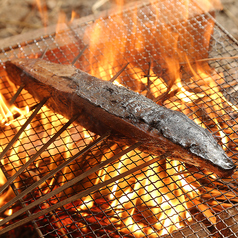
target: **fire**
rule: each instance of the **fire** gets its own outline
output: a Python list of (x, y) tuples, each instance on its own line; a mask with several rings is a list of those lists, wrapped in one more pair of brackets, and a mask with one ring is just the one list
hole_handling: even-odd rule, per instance
[[(89, 44), (89, 59), (91, 68), (87, 67), (88, 62), (81, 62), (87, 68), (89, 73), (105, 80), (109, 80), (124, 66), (129, 63), (127, 67), (114, 83), (120, 86), (126, 86), (169, 108), (182, 111), (197, 123), (213, 132), (226, 150), (229, 139), (223, 128), (223, 122), (218, 116), (223, 117), (225, 113), (224, 107), (237, 112), (237, 108), (229, 103), (220, 91), (219, 85), (224, 82), (223, 75), (213, 71), (207, 63), (198, 60), (208, 57), (209, 42), (214, 23), (210, 19), (202, 32), (201, 28), (197, 34), (193, 32), (188, 23), (191, 17), (211, 10), (216, 6), (221, 7), (217, 1), (201, 1), (201, 8), (191, 8), (190, 0), (170, 1), (171, 5), (166, 10), (161, 9), (165, 1), (157, 3), (151, 2), (151, 11), (156, 14), (154, 18), (141, 20), (138, 16), (139, 11), (136, 6), (128, 23), (124, 18), (122, 1), (118, 4), (119, 12), (113, 20), (109, 17), (107, 22), (101, 19), (87, 29), (84, 40)], [(215, 225), (217, 221), (214, 211), (209, 209), (209, 205), (221, 205), (216, 201), (211, 201), (204, 204), (203, 199), (208, 196), (199, 180), (203, 175), (195, 173), (184, 164), (175, 160), (162, 159), (144, 168), (140, 171), (117, 181), (109, 186), (102, 188), (95, 193), (89, 195), (72, 208), (86, 220), (96, 222), (88, 215), (94, 213), (107, 214), (106, 221), (102, 219), (99, 223), (111, 224), (124, 235), (133, 234), (136, 238), (145, 236), (156, 237), (170, 233), (187, 225), (194, 221), (194, 213), (200, 212), (210, 224)], [(67, 120), (43, 107), (37, 119), (28, 126), (3, 162), (6, 167), (18, 168), (28, 160)], [(47, 172), (43, 168), (45, 164), (50, 172), (65, 159), (69, 158), (86, 145), (93, 141), (95, 135), (80, 126), (72, 125), (45, 151), (23, 175), (31, 182), (39, 180), (43, 174)], [(122, 157), (117, 161), (98, 171), (96, 175), (92, 175), (94, 186), (98, 184), (153, 159), (153, 156), (135, 150)], [(14, 106), (10, 106), (1, 94), (0, 96), (1, 123), (16, 130), (24, 124), (30, 112), (29, 108), (22, 110)], [(45, 194), (81, 173), (85, 169), (75, 165), (64, 167), (62, 172), (49, 179), (40, 186), (41, 190), (36, 196)], [(56, 42), (71, 43), (70, 38), (60, 38), (63, 23), (71, 24), (73, 20), (68, 23), (66, 17), (62, 14), (59, 19), (56, 38)], [(118, 149), (118, 145), (114, 144), (110, 150), (103, 150), (104, 154), (100, 156), (99, 161), (103, 161), (112, 156)], [(4, 204), (14, 195), (11, 188), (0, 199), (0, 204)], [(199, 52), (194, 38), (190, 37), (190, 33), (195, 35), (196, 40), (204, 47)], [(8, 140), (3, 135), (0, 140), (4, 146), (12, 137), (10, 133)], [(92, 186), (92, 182), (87, 180), (81, 185), (84, 189)], [(99, 162), (88, 159), (86, 168)], [(0, 184), (4, 184), (6, 180), (3, 174), (0, 174)], [(215, 181), (216, 175), (204, 172)], [(80, 223), (85, 234), (89, 228)], [(17, 120), (13, 120), (16, 113), (21, 115)], [(170, 20), (177, 27), (171, 29)], [(73, 190), (68, 189), (65, 194), (71, 194)], [(5, 215), (10, 215), (13, 211), (9, 209)], [(164, 75), (158, 65), (166, 70)], [(184, 78), (184, 72), (188, 74), (190, 78)], [(90, 152), (96, 156), (99, 150)], [(56, 198), (65, 197), (63, 193)], [(213, 196), (222, 196), (219, 192)], [(49, 203), (45, 203), (44, 207), (49, 207)], [(22, 185), (19, 180), (18, 189)], [(81, 164), (85, 164), (82, 158)], [(62, 235), (66, 232), (62, 229)], [(91, 158), (88, 154), (86, 159)]]
[[(175, 160), (168, 160), (164, 159), (159, 161), (129, 177), (117, 181), (109, 187), (101, 189), (99, 193), (105, 195), (110, 203), (108, 210), (112, 209), (115, 214), (111, 219), (111, 222), (122, 228), (123, 233), (133, 232), (134, 237), (140, 237), (144, 234), (150, 234), (150, 237), (157, 237), (171, 232), (184, 226), (184, 220), (192, 222), (192, 218), (189, 209), (194, 206), (193, 201), (198, 207), (214, 224), (215, 221), (208, 208), (199, 201), (200, 191), (196, 188), (201, 185), (191, 176), (185, 178), (180, 172), (186, 170), (183, 164)], [(95, 184), (105, 181), (122, 173), (142, 163), (151, 159), (151, 156), (145, 155), (137, 155), (138, 152), (132, 152), (126, 156), (123, 156), (119, 161), (103, 169), (98, 172), (98, 177)], [(87, 209), (93, 209), (97, 200), (99, 194), (97, 193), (92, 197), (87, 197), (79, 208), (83, 211), (87, 206)], [(145, 224), (147, 220), (155, 226), (148, 228)], [(135, 164), (131, 164), (131, 157)], [(143, 220), (139, 217), (143, 213)], [(125, 164), (129, 165), (126, 169)]]
[(9, 120), (11, 121), (13, 119), (13, 115), (7, 104), (7, 103), (1, 94), (0, 95), (0, 103), (1, 119), (0, 117), (1, 124), (6, 124)]
[[(11, 176), (15, 173), (17, 168), (19, 168), (27, 162), (62, 126), (65, 122), (69, 121), (62, 116), (57, 114), (53, 114), (46, 106), (43, 106), (40, 112), (34, 120), (30, 123), (19, 137), (7, 154), (1, 161), (2, 164), (7, 171), (11, 171), (10, 174), (4, 174), (1, 169), (0, 176), (0, 186), (7, 182), (6, 176)], [(57, 164), (62, 163), (62, 156), (69, 158), (78, 152), (78, 148), (82, 148), (86, 144), (91, 142), (94, 136), (93, 133), (89, 134), (84, 128), (78, 125), (70, 125), (67, 130), (62, 133), (60, 137), (49, 146), (47, 150), (43, 152), (40, 156), (21, 176), (25, 177), (30, 184), (41, 179), (42, 175), (47, 172), (45, 169), (45, 164), (48, 164), (48, 169), (51, 170), (55, 169), (55, 160)], [(17, 104), (24, 108), (22, 109), (9, 104), (2, 94), (0, 94), (1, 102), (0, 101), (1, 115), (1, 126), (2, 130), (0, 136), (1, 145), (0, 152), (2, 152), (6, 146), (11, 140), (15, 134), (25, 123), (35, 108), (36, 102), (25, 90), (17, 99)], [(59, 183), (63, 183), (67, 182), (65, 176), (61, 176), (57, 177), (53, 177), (46, 182), (40, 185), (41, 190), (38, 197), (51, 191), (50, 187), (55, 186), (55, 182)], [(0, 204), (3, 205), (15, 196), (14, 192), (10, 186), (9, 189), (0, 195)], [(13, 185), (19, 190), (22, 186), (20, 177)], [(73, 171), (66, 166), (62, 172), (64, 174), (69, 174)], [(11, 208), (4, 213), (5, 216), (9, 216), (13, 213), (13, 209)], [(0, 75), (6, 79), (6, 83), (10, 83), (6, 75)], [(27, 102), (27, 105), (34, 105), (30, 107), (22, 105), (22, 102)], [(16, 92), (16, 88), (12, 86), (13, 94)], [(69, 175), (68, 177), (69, 181), (71, 178)]]
[(42, 22), (44, 27), (46, 27), (48, 24), (48, 18), (47, 9), (47, 5), (45, 0), (36, 0), (36, 4), (39, 11)]
[[(90, 73), (105, 80), (109, 80), (124, 65), (129, 62), (127, 68), (117, 80), (117, 84), (124, 85), (157, 101), (174, 110), (180, 110), (204, 127), (210, 129), (209, 125), (196, 114), (204, 106), (204, 110), (212, 117), (211, 122), (214, 126), (212, 130), (218, 130), (225, 151), (228, 138), (222, 131), (222, 126), (216, 118), (216, 113), (224, 116), (223, 105), (229, 106), (230, 104), (222, 94), (218, 85), (224, 82), (223, 75), (215, 73), (206, 62), (199, 62), (203, 58), (208, 58), (210, 40), (214, 23), (211, 19), (203, 29), (198, 28), (196, 33), (188, 27), (191, 20), (191, 15), (196, 16), (202, 13), (222, 8), (220, 1), (200, 1), (200, 7), (192, 8), (189, 0), (169, 1), (151, 2), (152, 6), (151, 11), (156, 12), (156, 19), (140, 22), (136, 6), (131, 16), (131, 22), (127, 23), (122, 11), (123, 6), (119, 4), (118, 15), (111, 21), (98, 20), (85, 34), (85, 42), (89, 38), (90, 52)], [(149, 168), (146, 172), (142, 171), (135, 175), (137, 179), (131, 178), (117, 182), (110, 188), (108, 200), (112, 201), (110, 205), (120, 219), (124, 221), (126, 229), (138, 238), (148, 233), (153, 237), (170, 233), (184, 226), (183, 218), (192, 223), (193, 218), (189, 210), (195, 206), (212, 224), (216, 224), (216, 218), (206, 205), (202, 204), (201, 197), (200, 185), (180, 161), (160, 161)], [(125, 155), (113, 168), (110, 166), (98, 172), (98, 178), (96, 183), (109, 179), (108, 175), (113, 176), (122, 173), (125, 168), (123, 164), (130, 164)], [(145, 218), (154, 217), (154, 226), (148, 229), (144, 224), (132, 219), (138, 212), (133, 205), (145, 204), (151, 208), (149, 214), (143, 214)], [(166, 77), (158, 76), (160, 72), (155, 64), (161, 63), (166, 70)], [(186, 83), (183, 78), (183, 72), (191, 75)], [(212, 99), (207, 102), (209, 106), (203, 103), (208, 97)], [(171, 4), (166, 10), (161, 6)], [(101, 193), (108, 193), (107, 189), (102, 189)], [(198, 50), (197, 40), (202, 46)], [(126, 180), (130, 181), (130, 186), (126, 186)], [(111, 219), (115, 222), (119, 222), (116, 217)], [(170, 27), (172, 21), (175, 29)], [(160, 55), (156, 54), (156, 49), (158, 49)], [(184, 72), (180, 71), (183, 65)], [(198, 105), (193, 103), (198, 100)], [(236, 112), (235, 106), (231, 106)], [(215, 179), (216, 175), (210, 175)], [(199, 86), (202, 90), (198, 91)], [(180, 47), (184, 44), (184, 48)]]
[(29, 108), (28, 106), (24, 109), (26, 110), (21, 110), (16, 107), (13, 105), (9, 105), (9, 104), (1, 93), (0, 94), (0, 124), (3, 125), (9, 126), (14, 119), (16, 119), (13, 117), (19, 117), (28, 113), (29, 112)]

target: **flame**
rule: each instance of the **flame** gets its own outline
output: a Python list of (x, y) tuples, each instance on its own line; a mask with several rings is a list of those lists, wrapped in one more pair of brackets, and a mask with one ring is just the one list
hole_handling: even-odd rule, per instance
[[(1, 161), (2, 164), (10, 176), (31, 158), (68, 120), (62, 116), (57, 114), (53, 114), (46, 106), (43, 106), (38, 114), (19, 137), (7, 154)], [(40, 179), (43, 174), (54, 169), (57, 164), (62, 163), (62, 158), (68, 159), (78, 152), (78, 147), (84, 148), (86, 144), (91, 142), (94, 135), (93, 133), (89, 134), (84, 128), (78, 125), (71, 125), (58, 137), (56, 141), (49, 146), (47, 150), (42, 153), (39, 158), (24, 171), (21, 176), (25, 177), (29, 182), (30, 184)], [(25, 123), (33, 111), (35, 107), (24, 106), (25, 101), (27, 105), (37, 105), (37, 102), (24, 90), (17, 99), (16, 104), (22, 106), (19, 108), (14, 105), (10, 105), (9, 103), (1, 93), (0, 95), (1, 121), (1, 125), (0, 142), (1, 140), (0, 154), (16, 133)], [(58, 177), (52, 177), (38, 187), (41, 189), (38, 191), (39, 196), (52, 190), (51, 186), (55, 187), (55, 182), (59, 183), (64, 183), (71, 179), (71, 177), (60, 176)], [(15, 196), (14, 192), (10, 186), (9, 189), (0, 195), (0, 204), (4, 204), (10, 200)], [(7, 180), (4, 173), (0, 169), (0, 186), (6, 183)], [(22, 185), (21, 178), (18, 178), (14, 184), (17, 189), (21, 189)], [(71, 174), (73, 176), (71, 168), (65, 167), (61, 174)], [(9, 216), (13, 213), (12, 209), (7, 209), (3, 216)], [(8, 84), (12, 86), (7, 76), (5, 75), (1, 75)], [(17, 90), (14, 86), (12, 96)], [(48, 164), (46, 171), (45, 164)], [(0, 219), (2, 219), (1, 214)]]
[(26, 106), (25, 110), (21, 110), (17, 108), (17, 107), (13, 105), (9, 105), (9, 104), (1, 93), (0, 94), (0, 124), (2, 125), (9, 126), (15, 118), (13, 117), (19, 117), (28, 113), (29, 112), (29, 108), (30, 107)]
[[(195, 113), (205, 106), (204, 110), (211, 118), (212, 130), (217, 130), (225, 151), (228, 138), (222, 130), (221, 122), (217, 118), (216, 113), (220, 115), (226, 114), (223, 109), (225, 104), (237, 111), (235, 107), (231, 105), (222, 94), (218, 85), (224, 83), (223, 76), (213, 71), (207, 63), (198, 61), (208, 57), (210, 39), (213, 29), (214, 21), (210, 19), (203, 29), (198, 28), (196, 33), (190, 26), (192, 17), (216, 9), (223, 8), (218, 0), (205, 0), (199, 2), (199, 7), (191, 9), (191, 0), (169, 1), (163, 0), (158, 2), (151, 1), (151, 11), (156, 13), (155, 19), (142, 22), (137, 16), (138, 11), (137, 6), (131, 16), (131, 22), (127, 22), (123, 15), (123, 4), (118, 3), (117, 15), (111, 20), (105, 21), (101, 19), (97, 20), (93, 26), (88, 28), (85, 34), (85, 41), (90, 45), (90, 74), (105, 80), (110, 80), (117, 71), (129, 61), (127, 68), (117, 80), (116, 84), (126, 86), (156, 101), (158, 100), (168, 108), (182, 111), (197, 123), (207, 128), (211, 127)], [(184, 226), (183, 218), (191, 222), (193, 219), (189, 209), (196, 207), (212, 224), (216, 224), (216, 218), (206, 205), (202, 204), (200, 198), (202, 194), (198, 188), (201, 186), (181, 162), (166, 160), (150, 166), (147, 171), (136, 174), (136, 178), (130, 178), (114, 183), (110, 188), (102, 189), (101, 193), (109, 194), (108, 199), (112, 208), (116, 213), (116, 217), (120, 217), (125, 224), (125, 232), (131, 232), (137, 237), (149, 234), (153, 237), (170, 233)], [(96, 182), (104, 181), (125, 171), (124, 163), (130, 168), (130, 162), (125, 155), (119, 162), (98, 172), (98, 178)], [(149, 220), (149, 216), (154, 217), (154, 226), (149, 228), (132, 218), (138, 213), (134, 205), (145, 204), (150, 207), (150, 214), (142, 214)], [(162, 65), (166, 71), (165, 77), (159, 75), (154, 62)], [(186, 73), (192, 76), (186, 82), (184, 81), (181, 66)], [(112, 218), (113, 222), (121, 223), (117, 218)], [(207, 107), (203, 102), (210, 98)], [(197, 41), (204, 46), (199, 48)], [(155, 52), (159, 48), (160, 56)], [(125, 186), (128, 179), (130, 186)], [(209, 175), (215, 179), (215, 174)], [(195, 100), (199, 105), (194, 104)], [(171, 25), (176, 26), (171, 29)], [(92, 199), (90, 205), (93, 206)]]
[[(60, 12), (58, 17), (58, 21), (56, 27), (56, 34), (55, 38), (56, 42), (60, 44), (62, 40), (59, 36), (62, 31), (64, 31), (65, 27), (65, 23), (67, 22), (67, 18), (64, 12)], [(63, 42), (68, 42), (68, 39), (64, 40), (63, 38)]]
[[(125, 226), (122, 230), (124, 233), (133, 232), (134, 237), (140, 237), (144, 234), (150, 234), (151, 237), (158, 237), (158, 235), (164, 235), (180, 228), (184, 226), (184, 218), (188, 221), (193, 221), (189, 209), (191, 205), (189, 201), (194, 200), (198, 206), (205, 207), (197, 198), (201, 194), (197, 188), (200, 186), (192, 176), (189, 183), (182, 175), (177, 175), (180, 171), (184, 171), (185, 168), (183, 164), (177, 161), (164, 159), (138, 172), (132, 176), (117, 181), (108, 188), (102, 188), (100, 193), (105, 195), (110, 202), (110, 207), (116, 214), (111, 218), (111, 222), (115, 223), (120, 227), (122, 220)], [(110, 178), (118, 175), (143, 163), (141, 156), (139, 158), (136, 152), (130, 152), (130, 154), (122, 157), (119, 161), (99, 171), (95, 185)], [(93, 198), (89, 196), (85, 198), (84, 203), (80, 206), (80, 210), (89, 209), (95, 206), (94, 201), (96, 201), (98, 195), (96, 193)], [(142, 219), (137, 218), (137, 214), (143, 214), (144, 219), (151, 220), (154, 226), (149, 228), (144, 225), (143, 221), (137, 222)], [(146, 156), (146, 161), (151, 160), (151, 156)], [(135, 164), (131, 164), (132, 157)], [(175, 195), (172, 191), (176, 191)], [(124, 166), (126, 163), (127, 167)]]
[(36, 4), (39, 11), (42, 22), (44, 27), (46, 27), (48, 24), (48, 20), (47, 7), (46, 0), (36, 0)]
[(7, 122), (13, 120), (13, 114), (11, 108), (9, 108), (9, 105), (8, 107), (7, 103), (1, 94), (0, 95), (0, 112), (1, 112), (0, 116), (1, 114), (0, 118), (1, 124), (7, 124)]
[[(137, 15), (138, 8), (132, 14), (132, 22), (125, 22), (123, 15), (123, 1), (118, 1), (118, 14), (112, 22), (110, 16), (107, 21), (99, 20), (86, 30), (85, 41), (89, 41), (89, 48), (90, 74), (109, 81), (126, 63), (130, 62), (123, 74), (114, 83), (120, 86), (126, 86), (172, 109), (181, 111), (186, 114), (197, 123), (217, 134), (224, 149), (230, 140), (223, 130), (222, 122), (217, 115), (221, 117), (225, 114), (224, 108), (228, 107), (237, 113), (237, 108), (229, 103), (220, 91), (219, 85), (224, 82), (223, 75), (213, 71), (207, 63), (199, 62), (200, 58), (207, 58), (210, 38), (214, 22), (210, 22), (204, 27), (206, 31), (197, 33), (202, 35), (202, 44), (205, 50), (196, 55), (198, 48), (193, 38), (189, 36), (190, 29), (188, 22), (192, 14), (200, 14), (222, 6), (215, 0), (209, 0), (200, 1), (201, 8), (193, 9), (194, 13), (189, 12), (190, 0), (170, 1), (172, 5), (162, 11), (160, 7), (165, 4), (165, 0), (161, 0), (158, 6), (152, 1), (152, 11), (156, 13), (154, 21), (141, 22)], [(90, 210), (96, 209), (100, 203), (99, 198), (103, 197), (102, 207), (113, 216), (106, 217), (107, 222), (111, 223), (123, 233), (132, 234), (136, 237), (158, 237), (172, 232), (185, 226), (194, 219), (192, 210), (197, 209), (213, 226), (217, 222), (213, 211), (209, 209), (209, 205), (219, 204), (213, 201), (204, 205), (202, 198), (207, 197), (203, 193), (202, 185), (197, 179), (200, 175), (193, 175), (183, 163), (175, 160), (162, 159), (134, 174), (119, 180), (94, 194), (86, 196), (77, 208), (77, 212), (87, 219)], [(28, 126), (25, 133), (19, 138), (9, 156), (13, 167), (20, 167), (44, 143), (55, 133), (65, 119), (59, 115), (51, 113), (47, 108), (43, 106), (39, 122), (37, 134), (35, 130), (35, 122)], [(56, 160), (56, 164), (61, 162), (63, 153), (65, 159), (71, 157), (76, 147), (80, 148), (92, 141), (92, 136), (85, 128), (72, 126), (41, 155), (41, 159), (37, 160), (34, 165), (41, 171), (41, 163)], [(107, 180), (152, 159), (154, 157), (138, 151), (134, 151), (122, 157), (114, 163), (98, 171), (94, 185)], [(72, 172), (72, 167), (68, 166), (59, 174), (40, 186), (43, 194), (49, 192), (55, 183), (63, 184), (75, 176)], [(14, 111), (18, 108), (9, 107), (5, 99), (1, 97), (1, 120), (5, 125), (19, 127), (13, 119)], [(59, 17), (58, 33), (62, 31), (62, 25), (68, 21), (62, 13)], [(0, 204), (4, 203), (14, 193), (9, 189), (5, 195), (0, 197)], [(101, 160), (106, 160), (118, 146), (114, 145), (111, 150), (104, 153)], [(57, 42), (63, 44), (72, 42), (70, 38), (61, 39), (60, 35), (56, 35)], [(163, 65), (167, 75), (160, 75), (155, 63)], [(39, 179), (32, 167), (26, 176), (32, 176), (34, 181)], [(172, 30), (168, 22), (175, 17), (176, 21), (172, 24), (181, 26)], [(190, 76), (185, 82), (181, 68), (181, 64)], [(26, 145), (29, 137), (34, 141), (34, 145)], [(49, 171), (55, 169), (55, 163), (49, 163)], [(26, 119), (23, 115), (17, 123), (23, 124)], [(7, 180), (0, 174), (0, 183), (3, 184)], [(88, 187), (92, 186), (91, 182), (86, 181), (83, 186)], [(212, 179), (216, 180), (216, 175), (208, 174)], [(89, 229), (83, 226), (82, 231), (86, 233)], [(203, 120), (204, 115), (209, 115), (208, 120)], [(3, 162), (7, 167), (9, 161), (5, 160)], [(181, 45), (186, 44), (186, 48), (181, 49)], [(157, 47), (161, 55), (157, 56)], [(27, 116), (27, 110), (22, 114)], [(142, 32), (147, 31), (146, 37)], [(59, 152), (59, 157), (55, 156)], [(158, 43), (162, 44), (162, 48)]]
[(72, 11), (71, 16), (71, 20), (70, 18), (69, 24), (72, 24), (75, 18), (78, 17), (76, 12), (74, 11)]

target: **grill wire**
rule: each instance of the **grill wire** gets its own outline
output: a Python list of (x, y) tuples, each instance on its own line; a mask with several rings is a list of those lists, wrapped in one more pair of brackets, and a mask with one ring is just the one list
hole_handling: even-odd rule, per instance
[[(44, 237), (138, 237), (139, 230), (144, 237), (157, 237), (161, 235), (172, 237), (232, 237), (237, 235), (237, 225), (236, 204), (238, 195), (234, 188), (236, 184), (236, 174), (231, 177), (228, 186), (215, 182), (213, 178), (199, 169), (187, 173), (186, 166), (170, 161), (161, 160), (145, 168), (141, 171), (130, 175), (91, 194), (84, 198), (53, 211), (35, 220), (38, 228)], [(3, 66), (5, 61), (15, 57), (30, 57), (39, 56), (48, 48), (44, 59), (62, 64), (70, 64), (76, 56), (87, 44), (90, 37), (87, 30), (92, 25), (90, 21), (71, 25), (71, 29), (65, 28), (57, 34), (46, 35), (2, 50), (0, 57)], [(19, 177), (14, 183), (17, 191), (21, 192), (58, 165), (84, 148), (99, 136), (85, 130), (79, 125), (73, 124), (40, 156)], [(34, 119), (30, 127), (26, 129), (17, 143), (22, 145), (18, 151), (16, 144), (9, 151), (2, 162), (5, 171), (10, 175), (15, 173), (49, 138), (55, 132), (68, 120), (54, 113), (45, 107)], [(127, 47), (126, 54), (117, 53), (113, 68), (113, 75), (129, 61), (132, 66), (123, 72), (120, 78), (121, 83), (141, 93), (145, 91), (146, 85), (138, 89), (138, 80), (145, 76), (149, 66), (149, 62), (153, 61), (153, 70), (166, 81), (166, 67), (161, 55), (163, 48), (158, 38), (152, 53), (150, 44), (155, 41), (150, 39), (145, 41), (144, 52), (138, 52), (136, 57), (130, 57), (135, 54), (135, 49)], [(71, 180), (89, 168), (121, 151), (126, 146), (106, 140), (85, 155), (73, 162), (42, 185), (24, 197), (24, 203), (28, 204), (66, 182)], [(148, 154), (134, 151), (115, 162), (99, 173), (95, 173), (69, 189), (55, 196), (31, 210), (32, 213), (42, 210), (60, 201), (92, 186), (105, 178), (109, 179), (120, 173), (135, 167), (151, 158)], [(209, 131), (214, 132), (211, 119), (219, 121), (224, 127), (220, 128), (232, 141), (223, 145), (230, 157), (236, 162), (236, 145), (237, 133), (235, 128), (237, 112), (231, 111), (229, 107), (223, 109), (220, 104), (213, 101), (218, 111), (214, 111), (210, 107), (210, 114), (203, 116), (203, 123)], [(237, 43), (230, 35), (215, 22), (213, 33), (211, 37), (209, 55), (206, 56), (207, 49), (198, 40), (195, 49), (199, 48), (201, 52), (196, 53), (202, 58), (211, 57), (231, 57), (237, 55)], [(237, 80), (237, 61), (233, 59), (221, 59), (209, 62), (216, 72), (224, 75), (222, 83), (217, 79), (220, 90), (230, 103), (237, 104), (236, 84)], [(148, 26), (155, 18), (151, 4), (140, 4), (137, 9), (139, 13), (137, 20), (141, 26), (136, 31), (142, 35), (143, 39), (152, 38), (157, 36)], [(88, 47), (75, 66), (89, 73), (91, 67), (96, 68), (96, 64), (103, 56), (103, 48), (107, 47), (106, 39), (100, 38), (100, 42), (95, 53)], [(24, 117), (16, 117), (14, 125), (6, 126), (2, 124), (0, 136), (2, 150), (6, 147), (10, 140), (21, 127), (24, 121)], [(8, 102), (16, 91), (15, 87), (7, 81), (4, 66), (0, 72), (1, 79), (0, 90)], [(111, 37), (116, 37), (126, 32), (118, 24), (118, 14), (102, 19), (103, 24), (109, 27), (112, 32)], [(183, 178), (192, 184), (199, 180), (200, 187), (195, 188), (190, 186), (195, 197), (191, 200), (188, 190), (184, 195), (178, 193), (183, 189), (178, 177), (172, 175), (170, 171), (183, 174)], [(17, 107), (22, 109), (27, 105), (31, 108), (38, 103), (24, 89), (16, 102)], [(131, 28), (134, 7), (128, 7), (123, 13), (123, 17), (127, 31), (128, 43), (133, 32)], [(198, 25), (203, 29), (208, 22), (213, 22), (213, 17), (207, 13), (194, 18), (190, 23), (195, 29)], [(200, 77), (192, 82), (187, 82), (186, 87), (193, 91), (202, 92), (201, 82), (204, 80)], [(212, 211), (211, 217), (205, 217), (198, 204), (194, 203), (194, 198), (198, 199)], [(182, 223), (186, 226), (179, 229), (170, 235), (166, 234), (169, 230), (164, 222), (169, 220), (177, 228)], [(186, 205), (187, 200), (194, 205), (190, 207), (192, 222), (182, 213), (175, 209), (189, 210)], [(174, 96), (172, 102), (169, 98), (164, 105), (179, 110), (177, 102), (182, 101)], [(126, 222), (129, 216), (136, 223), (144, 223), (144, 228), (135, 225), (133, 229), (128, 229)], [(193, 113), (194, 120), (201, 117), (201, 110), (194, 110), (202, 104), (194, 102)], [(162, 208), (160, 202), (171, 203), (177, 196), (178, 202), (171, 208)], [(148, 195), (150, 199), (144, 199), (145, 194), (137, 190), (138, 184), (150, 191)], [(217, 190), (221, 192), (224, 197), (225, 206), (220, 209), (221, 197)], [(183, 66), (181, 72), (185, 80), (193, 76), (183, 71)], [(151, 234), (149, 228), (156, 224), (161, 224), (161, 229), (155, 228)], [(166, 194), (173, 195), (170, 201), (164, 198)], [(171, 214), (177, 215), (180, 221), (174, 221)], [(209, 108), (210, 104), (205, 101), (203, 105), (204, 109)], [(104, 67), (105, 77), (111, 78)], [(112, 206), (113, 201), (118, 201), (118, 206)], [(211, 223), (212, 219), (216, 217), (216, 224)], [(170, 22), (172, 28), (178, 23)], [(163, 217), (160, 212), (168, 213)], [(131, 78), (137, 78), (136, 84)], [(186, 54), (191, 53), (185, 48)], [(151, 84), (152, 88), (158, 86)], [(13, 208), (21, 205), (15, 204)], [(121, 171), (117, 170), (121, 165)], [(158, 174), (164, 177), (159, 178)], [(165, 232), (161, 233), (162, 228)]]

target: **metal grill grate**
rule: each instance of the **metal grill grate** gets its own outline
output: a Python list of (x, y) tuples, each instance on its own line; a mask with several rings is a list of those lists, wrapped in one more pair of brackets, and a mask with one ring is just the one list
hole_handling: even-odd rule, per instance
[[(127, 176), (84, 196), (84, 197), (61, 207), (35, 219), (35, 226), (42, 237), (156, 237), (160, 236), (177, 237), (228, 237), (237, 235), (237, 224), (236, 206), (238, 199), (236, 184), (237, 173), (227, 180), (222, 181), (197, 168), (163, 158), (133, 173), (129, 171), (156, 157), (134, 150), (116, 161), (72, 186), (66, 190), (31, 209), (31, 213), (39, 212), (61, 201), (100, 183), (111, 179), (122, 173), (127, 172)], [(185, 52), (190, 62), (205, 58), (232, 57), (237, 55), (237, 43), (212, 19), (213, 12), (205, 13), (196, 7), (195, 3), (190, 4), (188, 22), (184, 22), (180, 13), (185, 10), (178, 0), (176, 14), (172, 20), (157, 18), (158, 13), (164, 17), (163, 12), (169, 13), (168, 7), (173, 1), (167, 0), (154, 6), (150, 3), (139, 3), (137, 7), (129, 6), (121, 14), (112, 14), (99, 20), (105, 27), (104, 32), (98, 36), (93, 48), (89, 46), (74, 66), (108, 80), (128, 63), (130, 63), (118, 79), (120, 83), (140, 93), (146, 94), (149, 90), (157, 93), (146, 95), (154, 99), (164, 94), (161, 85), (169, 86), (169, 75), (168, 58), (180, 58), (177, 52)], [(230, 104), (236, 105), (237, 59), (226, 58), (210, 61), (210, 66), (215, 69), (211, 75), (218, 86), (203, 86), (207, 77), (194, 77), (188, 69), (187, 64), (179, 59), (183, 85), (190, 93), (204, 93), (203, 97), (194, 99), (192, 94), (189, 102), (182, 103), (178, 94), (163, 97), (160, 103), (175, 110), (181, 110), (191, 118), (211, 131), (230, 156), (236, 162), (237, 154), (236, 150), (237, 132), (236, 125), (237, 113)], [(70, 64), (80, 51), (92, 40), (90, 30), (95, 23), (88, 17), (69, 26), (63, 25), (59, 33), (37, 33), (35, 38), (3, 49), (0, 58), (3, 65), (5, 61), (15, 57), (38, 57), (47, 49), (44, 59), (62, 64)], [(62, 133), (55, 142), (34, 161), (13, 183), (18, 194), (25, 189), (94, 141), (98, 136), (73, 123), (69, 128)], [(66, 123), (66, 119), (43, 107), (15, 144), (7, 153), (2, 162), (4, 170), (11, 176), (32, 156), (40, 149), (42, 145)], [(93, 167), (125, 149), (125, 145), (119, 144), (106, 139), (88, 152), (71, 163), (23, 198), (23, 203), (27, 205)], [(0, 134), (1, 150), (4, 149), (29, 116), (31, 111), (24, 116), (17, 116), (10, 126), (2, 125)], [(4, 67), (0, 70), (1, 82), (1, 92), (8, 102), (16, 91), (16, 87), (8, 82)], [(24, 89), (14, 105), (23, 110), (27, 104), (32, 111), (38, 103)], [(105, 57), (104, 50), (109, 51), (116, 47), (113, 60), (109, 59), (107, 64), (101, 60)], [(187, 38), (178, 38), (177, 48), (170, 47), (180, 32), (186, 34)], [(9, 197), (14, 196), (10, 188), (2, 195), (7, 202)], [(153, 82), (149, 85), (145, 79), (152, 79), (153, 74), (155, 78), (161, 77), (160, 83)], [(172, 40), (166, 36), (165, 21), (171, 32)], [(203, 36), (212, 31), (211, 26), (214, 27), (211, 39), (206, 40)], [(122, 52), (122, 41), (126, 41), (126, 50)], [(221, 73), (225, 76), (220, 79), (214, 72)], [(24, 218), (25, 214), (15, 219), (13, 223)], [(20, 206), (17, 202), (12, 208), (16, 210)], [(138, 24), (136, 28), (132, 20), (136, 18)], [(227, 135), (228, 141), (223, 140), (222, 134)], [(149, 69), (152, 76), (146, 77)], [(223, 95), (230, 101), (224, 102)], [(133, 14), (136, 8), (138, 15)]]

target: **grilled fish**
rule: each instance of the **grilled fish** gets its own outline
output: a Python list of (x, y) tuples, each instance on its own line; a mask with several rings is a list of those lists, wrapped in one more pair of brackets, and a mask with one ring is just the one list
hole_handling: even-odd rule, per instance
[(68, 118), (70, 118), (77, 114), (79, 115), (77, 122), (87, 129), (101, 135), (110, 130), (112, 139), (118, 141), (130, 144), (137, 142), (141, 142), (140, 150), (148, 152), (155, 155), (168, 154), (168, 158), (175, 159), (194, 165), (215, 173), (221, 177), (225, 177), (229, 176), (234, 172), (235, 166), (231, 159), (227, 156), (223, 150), (208, 131), (198, 125), (181, 112), (174, 111), (158, 105), (151, 100), (122, 86), (117, 86), (110, 82), (101, 80), (82, 71), (70, 65), (62, 65), (50, 62), (40, 59), (16, 59), (6, 62), (6, 70), (11, 81), (17, 85), (24, 83), (26, 90), (40, 101), (44, 98), (48, 98), (46, 105), (52, 110)]

